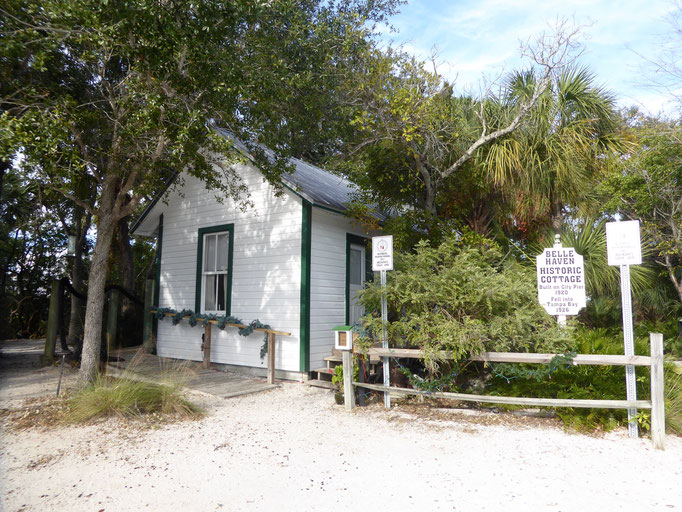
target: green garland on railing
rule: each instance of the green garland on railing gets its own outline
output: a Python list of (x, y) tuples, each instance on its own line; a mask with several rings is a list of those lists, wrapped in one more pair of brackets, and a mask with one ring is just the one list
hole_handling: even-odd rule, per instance
[(543, 364), (539, 367), (529, 368), (522, 367), (517, 364), (506, 364), (508, 363), (494, 364), (488, 363), (491, 373), (494, 378), (500, 378), (506, 380), (508, 384), (514, 379), (524, 379), (540, 381), (546, 378), (550, 380), (553, 373), (562, 365), (568, 368), (573, 367), (573, 360), (578, 353), (567, 351), (563, 354), (557, 354), (547, 363)]
[[(163, 320), (167, 314), (172, 315), (172, 325), (174, 326), (180, 323), (183, 318), (189, 316), (188, 322), (191, 327), (195, 326), (200, 322), (205, 325), (212, 321), (217, 322), (217, 326), (220, 330), (224, 330), (228, 324), (240, 324), (245, 326), (238, 329), (238, 334), (242, 336), (248, 336), (252, 334), (255, 329), (271, 329), (270, 325), (264, 324), (257, 319), (253, 320), (247, 324), (237, 317), (211, 314), (200, 314), (188, 309), (184, 309), (179, 312), (171, 308), (157, 308), (154, 314), (158, 320)], [(260, 360), (264, 359), (268, 349), (268, 336), (265, 332), (263, 344), (260, 350)]]
[[(553, 374), (559, 366), (572, 367), (576, 352), (567, 351), (563, 354), (557, 354), (547, 363), (531, 368), (521, 367), (517, 364), (499, 363), (486, 363), (493, 377), (506, 380), (508, 384), (514, 379), (532, 379), (539, 381), (546, 379), (551, 380)], [(393, 358), (400, 370), (408, 379), (413, 388), (428, 392), (439, 392), (454, 385), (456, 379), (464, 364), (460, 363), (459, 367), (439, 377), (423, 378), (413, 373), (395, 358)]]

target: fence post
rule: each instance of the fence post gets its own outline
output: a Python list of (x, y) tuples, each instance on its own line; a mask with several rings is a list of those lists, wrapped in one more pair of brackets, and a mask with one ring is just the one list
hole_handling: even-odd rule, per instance
[(344, 386), (344, 397), (345, 409), (348, 411), (353, 410), (355, 406), (355, 395), (353, 383), (353, 375), (354, 371), (353, 362), (353, 355), (350, 350), (343, 350), (342, 355)]
[(275, 384), (275, 346), (276, 336), (274, 333), (268, 332), (267, 335), (267, 348), (268, 352), (267, 369), (267, 380), (268, 384)]
[(151, 279), (147, 279), (145, 283), (144, 313), (143, 322), (143, 346), (146, 353), (153, 353), (155, 346), (155, 341), (153, 331), (153, 325), (154, 317), (150, 311), (153, 305), (154, 289), (155, 281)]
[(211, 323), (207, 321), (205, 324), (205, 329), (202, 350), (203, 348), (203, 360), (202, 367), (207, 370), (210, 366), (211, 352)]
[(117, 347), (118, 321), (120, 305), (120, 292), (116, 288), (109, 291), (109, 298), (106, 331), (107, 356), (108, 358), (111, 354), (111, 350)]
[(64, 299), (60, 293), (60, 280), (54, 280), (51, 287), (50, 302), (47, 327), (44, 352), (40, 359), (41, 365), (48, 365), (53, 364), (55, 357), (56, 340), (59, 327), (59, 321), (60, 301)]
[(651, 431), (652, 441), (655, 449), (663, 450), (665, 443), (665, 406), (664, 383), (663, 348), (663, 335), (660, 333), (650, 333), (651, 361), (651, 373), (650, 377), (652, 410), (651, 415)]

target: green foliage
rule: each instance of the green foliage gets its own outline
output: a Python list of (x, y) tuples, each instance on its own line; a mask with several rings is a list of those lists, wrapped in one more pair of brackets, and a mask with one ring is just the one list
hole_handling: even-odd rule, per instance
[[(564, 247), (573, 247), (584, 259), (586, 290), (587, 295), (592, 298), (599, 297), (620, 297), (620, 274), (619, 267), (608, 265), (605, 225), (606, 219), (594, 219), (586, 217), (563, 225), (560, 240)], [(643, 240), (643, 265), (633, 265), (630, 269), (632, 290), (635, 298), (644, 290), (655, 284), (655, 274), (647, 260), (652, 255), (647, 240)], [(529, 245), (528, 254), (540, 254), (544, 247), (551, 247), (554, 242), (554, 233), (547, 231), (537, 241)]]
[[(353, 58), (370, 50), (374, 24), (395, 8), (394, 0), (337, 2), (280, 0), (274, 2), (186, 0), (168, 2), (111, 0), (9, 0), (0, 6), (0, 143), (0, 162), (14, 161), (32, 172), (36, 182), (71, 199), (96, 219), (97, 240), (92, 255), (89, 279), (91, 284), (85, 321), (81, 378), (91, 380), (96, 372), (95, 359), (100, 346), (104, 275), (117, 221), (134, 213), (141, 201), (157, 194), (172, 179), (182, 180), (179, 169), (201, 180), (221, 200), (227, 197), (244, 208), (248, 207), (247, 190), (236, 167), (227, 164), (244, 158), (229, 139), (218, 134), (215, 126), (228, 128), (244, 141), (267, 178), (274, 184), (287, 168), (285, 156), (304, 153), (309, 136), (311, 155), (331, 150), (323, 141), (337, 138), (319, 126), (347, 124), (347, 118), (336, 114), (337, 84), (353, 66)], [(275, 150), (275, 159), (268, 158), (257, 143), (262, 141)], [(75, 193), (84, 182), (91, 193), (82, 195)]]
[[(486, 393), (507, 396), (533, 396), (545, 398), (598, 399), (626, 400), (624, 367), (580, 365), (576, 366), (560, 365), (545, 379), (533, 378), (508, 380), (493, 373), (493, 378), (487, 383)], [(579, 430), (593, 430), (597, 428), (610, 430), (627, 422), (627, 414), (626, 410), (567, 408), (558, 408), (557, 414), (567, 427)], [(572, 348), (576, 353), (589, 354), (623, 354), (623, 338), (617, 330), (595, 329), (575, 329), (574, 334), (574, 344)], [(649, 373), (646, 369), (640, 369), (638, 373), (637, 386), (637, 395), (639, 399), (646, 399), (650, 396)], [(636, 339), (636, 354), (648, 354), (648, 337)], [(530, 370), (538, 365), (522, 365)]]
[(678, 302), (682, 302), (682, 201), (682, 126), (679, 121), (669, 122), (636, 114), (630, 121), (630, 135), (638, 144), (626, 158), (617, 159), (612, 171), (599, 189), (606, 210), (626, 217), (640, 220), (642, 232), (651, 245), (657, 262), (664, 270), (666, 276), (674, 287)]
[(9, 167), (0, 175), (0, 267), (2, 274), (0, 289), (0, 338), (27, 337), (44, 335), (48, 309), (51, 281), (64, 271), (65, 261), (59, 256), (66, 243), (66, 237), (57, 215), (41, 208), (41, 194), (37, 186), (21, 172)]
[[(332, 376), (331, 383), (337, 387), (339, 391), (344, 392), (344, 371), (342, 365), (338, 365), (334, 367), (334, 373), (333, 371)], [(359, 365), (355, 364), (353, 367), (353, 380), (358, 382), (359, 376)]]
[(636, 339), (648, 337), (650, 332), (655, 332), (662, 333), (664, 338), (664, 353), (679, 360), (682, 360), (682, 338), (678, 324), (678, 317), (674, 316), (666, 320), (650, 321), (646, 321), (638, 322), (635, 326), (635, 333)]
[(665, 382), (665, 398), (666, 426), (668, 431), (682, 437), (682, 367), (670, 363), (665, 366), (664, 378)]
[[(546, 378), (540, 378), (540, 373), (535, 373), (533, 378), (508, 379), (494, 371), (490, 374), (494, 377), (486, 383), (486, 393), (505, 396), (533, 396), (551, 398), (594, 399), (607, 399), (622, 400), (626, 399), (624, 367), (579, 365), (581, 366), (559, 366)], [(623, 410), (558, 408), (557, 413), (567, 427), (579, 430), (593, 430), (599, 428), (609, 430), (627, 423), (627, 412)], [(622, 332), (617, 329), (581, 329), (574, 331), (574, 351), (585, 354), (623, 354)], [(666, 362), (665, 369), (666, 426), (669, 432), (682, 435), (682, 372), (674, 363)], [(638, 368), (636, 382), (638, 399), (650, 399), (650, 374), (648, 368)], [(635, 353), (645, 355), (649, 353), (649, 330), (652, 325), (640, 325), (635, 340)], [(644, 410), (638, 412), (637, 421), (643, 431), (650, 431), (650, 411)], [(537, 370), (537, 365), (518, 365), (527, 367), (527, 371)]]
[[(562, 352), (568, 344), (568, 331), (559, 329), (554, 321), (537, 302), (537, 294), (534, 274), (512, 261), (507, 261), (501, 251), (492, 241), (467, 233), (468, 244), (452, 236), (436, 248), (423, 241), (418, 244), (414, 253), (396, 255), (394, 271), (389, 273), (386, 294), (389, 310), (388, 333), (391, 345), (417, 347), (425, 349), (428, 369), (435, 371), (437, 361), (441, 359), (437, 352), (445, 350), (451, 353), (454, 359), (461, 359), (481, 351)], [(361, 300), (367, 311), (378, 311), (381, 295), (381, 286), (375, 282), (361, 294)], [(369, 315), (363, 319), (376, 338), (381, 331), (381, 319), (374, 315)]]
[[(616, 112), (614, 96), (607, 90), (596, 85), (595, 76), (584, 67), (570, 66), (563, 69), (552, 82), (524, 125), (501, 143), (493, 145), (487, 155), (485, 164), (494, 183), (504, 187), (504, 192), (511, 199), (517, 224), (525, 238), (531, 238), (535, 235), (528, 227), (550, 227), (558, 234), (561, 230), (564, 216), (569, 208), (583, 206), (590, 198), (592, 190), (603, 173), (606, 162), (603, 155), (624, 150), (628, 146), (621, 134), (619, 119)], [(513, 104), (528, 98), (534, 93), (538, 78), (533, 70), (513, 74), (507, 83), (505, 101)]]
[(546, 379), (551, 380), (554, 373), (562, 367), (570, 368), (576, 355), (575, 352), (566, 351), (565, 353), (556, 355), (547, 363), (539, 365), (526, 365), (502, 363), (498, 364), (492, 364), (488, 363), (488, 367), (492, 376), (496, 378), (506, 380), (508, 384), (515, 379), (534, 379), (538, 381)]

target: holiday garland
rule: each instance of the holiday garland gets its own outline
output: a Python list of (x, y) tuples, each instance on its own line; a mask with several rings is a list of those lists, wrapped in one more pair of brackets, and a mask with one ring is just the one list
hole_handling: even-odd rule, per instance
[[(261, 323), (257, 318), (246, 325), (241, 319), (230, 315), (228, 316), (221, 315), (196, 313), (189, 309), (184, 309), (179, 312), (171, 308), (156, 308), (155, 315), (158, 320), (162, 320), (167, 316), (172, 316), (172, 325), (177, 325), (184, 318), (188, 318), (188, 322), (191, 327), (196, 326), (200, 321), (202, 326), (215, 322), (218, 328), (222, 330), (229, 324), (237, 324), (243, 326), (238, 328), (238, 334), (242, 336), (248, 336), (252, 334), (255, 329), (271, 329), (270, 325)], [(263, 344), (260, 350), (260, 358), (263, 359), (267, 353), (267, 345), (268, 335), (265, 333)]]

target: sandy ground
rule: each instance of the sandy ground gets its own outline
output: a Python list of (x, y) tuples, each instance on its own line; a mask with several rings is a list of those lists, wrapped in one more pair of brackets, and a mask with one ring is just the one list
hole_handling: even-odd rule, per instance
[(469, 416), (462, 413), (419, 414), (417, 409), (400, 405), (388, 412), (378, 405), (349, 412), (334, 404), (331, 392), (287, 382), (277, 390), (231, 399), (195, 395), (208, 414), (203, 420), (163, 425), (156, 429), (142, 429), (115, 419), (91, 426), (16, 431), (10, 428), (4, 415), (0, 425), (0, 509), (6, 511), (80, 511), (345, 510), (362, 508), (371, 510), (540, 511), (682, 511), (682, 439), (668, 436), (665, 452), (653, 450), (649, 439), (629, 439), (624, 429), (599, 437), (566, 433), (551, 420), (521, 419), (499, 421), (500, 415)]

